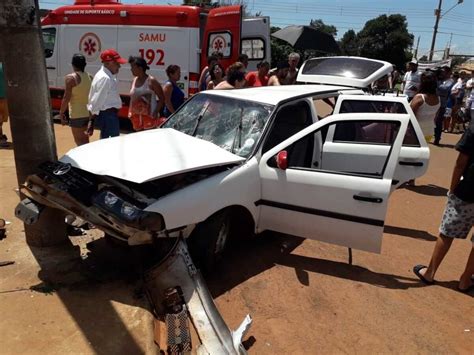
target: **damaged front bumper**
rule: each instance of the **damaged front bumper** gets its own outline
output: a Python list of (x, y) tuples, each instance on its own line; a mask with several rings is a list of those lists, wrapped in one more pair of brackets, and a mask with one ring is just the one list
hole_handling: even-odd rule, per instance
[[(250, 314), (246, 316), (240, 326), (234, 331), (230, 330), (220, 314), (201, 275), (194, 265), (188, 252), (185, 242), (179, 239), (167, 257), (160, 263), (146, 272), (145, 277), (147, 292), (157, 315), (164, 318), (169, 311), (163, 301), (169, 289), (180, 289), (185, 306), (199, 339), (199, 345), (195, 347), (197, 354), (247, 354), (242, 344), (242, 339), (250, 328), (252, 321)], [(174, 333), (182, 334), (187, 332), (181, 330), (168, 332), (168, 347), (170, 341), (174, 344), (185, 341), (181, 334), (176, 341), (172, 339)]]
[[(73, 221), (78, 218), (94, 225), (106, 233), (131, 245), (138, 245), (152, 243), (153, 238), (169, 236), (166, 230), (162, 216), (157, 213), (147, 212), (143, 209), (153, 201), (126, 187), (121, 186), (116, 180), (108, 184), (101, 181), (95, 181), (93, 176), (87, 176), (76, 171), (67, 164), (57, 162), (53, 163), (46, 163), (41, 166), (43, 173), (29, 176), (20, 190), (27, 198), (20, 202), (15, 211), (17, 217), (27, 224), (34, 224), (38, 219), (44, 205), (62, 210), (68, 214), (66, 222)], [(134, 197), (128, 196), (123, 190), (129, 191)], [(108, 177), (102, 177), (104, 181)]]

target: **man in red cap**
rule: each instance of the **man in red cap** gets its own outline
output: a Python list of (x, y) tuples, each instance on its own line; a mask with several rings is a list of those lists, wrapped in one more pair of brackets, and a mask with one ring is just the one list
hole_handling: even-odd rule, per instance
[(88, 100), (88, 109), (91, 114), (87, 130), (87, 135), (92, 136), (94, 128), (94, 121), (97, 120), (97, 125), (101, 132), (100, 139), (119, 136), (119, 127), (118, 110), (122, 107), (122, 102), (118, 90), (118, 86), (117, 79), (115, 75), (119, 72), (120, 64), (125, 64), (127, 61), (121, 57), (114, 49), (106, 49), (101, 54), (102, 68), (96, 73), (92, 82)]

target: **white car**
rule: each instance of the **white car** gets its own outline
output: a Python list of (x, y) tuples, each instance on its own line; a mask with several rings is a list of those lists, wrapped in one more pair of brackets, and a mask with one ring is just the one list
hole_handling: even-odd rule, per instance
[[(298, 82), (318, 84), (206, 91), (192, 97), (159, 129), (141, 132), (95, 142), (72, 149), (57, 162), (42, 164), (41, 173), (29, 177), (23, 189), (38, 206), (45, 205), (64, 210), (70, 222), (75, 217), (92, 223), (109, 235), (133, 245), (164, 242), (170, 238), (188, 238), (192, 255), (200, 260), (203, 268), (210, 267), (224, 249), (231, 234), (237, 237), (270, 230), (372, 252), (380, 252), (389, 194), (403, 182), (420, 177), (426, 172), (429, 160), (429, 150), (419, 125), (405, 97), (372, 95), (361, 90), (393, 69), (390, 63), (357, 57), (312, 58), (305, 62), (298, 74)], [(17, 207), (17, 215), (29, 224), (39, 216), (31, 207), (31, 201), (24, 201)]]

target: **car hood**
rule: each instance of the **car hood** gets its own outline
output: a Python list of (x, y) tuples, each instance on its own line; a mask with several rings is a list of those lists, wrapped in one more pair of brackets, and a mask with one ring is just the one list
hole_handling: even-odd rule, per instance
[(112, 138), (104, 139), (80, 146), (71, 150), (62, 157), (60, 161), (97, 175), (106, 175), (138, 183), (144, 182), (180, 173), (206, 168), (236, 163), (244, 160), (244, 159), (221, 148), (212, 143), (193, 137), (170, 128), (163, 128), (140, 132)]

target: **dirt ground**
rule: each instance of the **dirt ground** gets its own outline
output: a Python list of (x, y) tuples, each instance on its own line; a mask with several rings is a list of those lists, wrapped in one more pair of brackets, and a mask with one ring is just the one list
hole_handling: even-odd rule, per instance
[[(428, 174), (416, 181), (417, 187), (400, 189), (392, 194), (386, 222), (382, 255), (353, 251), (353, 265), (349, 265), (347, 249), (314, 241), (270, 233), (235, 246), (214, 274), (208, 278), (208, 285), (225, 320), (234, 329), (248, 312), (254, 321), (244, 343), (252, 354), (369, 353), (449, 353), (471, 354), (474, 347), (474, 307), (473, 296), (456, 291), (457, 280), (462, 271), (471, 247), (470, 240), (456, 241), (438, 272), (436, 286), (421, 285), (411, 271), (413, 265), (428, 262), (433, 248), (456, 153), (452, 148), (459, 135), (445, 135), (442, 147), (431, 146), (431, 160)], [(152, 336), (152, 317), (130, 254), (100, 241), (94, 243), (88, 258), (81, 260), (79, 248), (69, 245), (51, 248), (30, 248), (25, 243), (22, 223), (13, 216), (17, 201), (13, 149), (0, 149), (0, 216), (12, 222), (8, 227), (8, 237), (0, 242), (0, 261), (13, 260), (15, 264), (0, 268), (0, 354), (34, 353), (61, 354), (67, 353), (94, 354), (151, 354), (155, 352)], [(59, 156), (74, 145), (68, 128), (55, 125)], [(10, 137), (9, 126), (5, 133)]]

